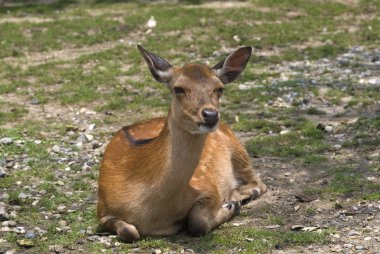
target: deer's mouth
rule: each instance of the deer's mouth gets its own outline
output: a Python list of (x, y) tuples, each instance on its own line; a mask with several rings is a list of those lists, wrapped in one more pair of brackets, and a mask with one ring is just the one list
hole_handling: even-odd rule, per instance
[(207, 133), (215, 131), (217, 127), (217, 122), (215, 123), (200, 123), (198, 124), (200, 132), (203, 133)]

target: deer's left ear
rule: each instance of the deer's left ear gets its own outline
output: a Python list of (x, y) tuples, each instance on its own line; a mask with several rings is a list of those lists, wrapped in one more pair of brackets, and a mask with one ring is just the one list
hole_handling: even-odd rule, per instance
[(222, 82), (222, 83), (226, 84), (231, 82), (234, 81), (245, 68), (248, 62), (251, 55), (252, 49), (251, 47), (242, 47), (237, 50), (221, 61), (212, 68), (215, 70), (216, 74)]
[(146, 50), (142, 47), (139, 45), (137, 46), (141, 54), (145, 60), (153, 77), (159, 82), (167, 84), (170, 81), (171, 77), (170, 68), (172, 68), (172, 65), (162, 58)]

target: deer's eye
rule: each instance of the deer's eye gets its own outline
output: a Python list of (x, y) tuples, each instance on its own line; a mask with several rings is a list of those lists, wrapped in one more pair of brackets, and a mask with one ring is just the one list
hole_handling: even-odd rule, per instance
[(185, 92), (185, 90), (181, 87), (174, 87), (174, 90), (175, 94), (184, 94)]
[(220, 88), (218, 89), (217, 90), (218, 93), (223, 93), (224, 92), (224, 88)]

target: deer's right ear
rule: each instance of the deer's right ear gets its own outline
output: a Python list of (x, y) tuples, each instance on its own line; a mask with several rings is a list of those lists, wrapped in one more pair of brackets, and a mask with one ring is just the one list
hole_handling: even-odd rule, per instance
[(141, 54), (144, 58), (148, 66), (150, 71), (153, 76), (158, 82), (165, 83), (167, 84), (170, 81), (171, 77), (170, 68), (172, 68), (172, 65), (167, 62), (167, 61), (156, 55), (146, 50), (142, 47), (139, 45), (137, 46)]

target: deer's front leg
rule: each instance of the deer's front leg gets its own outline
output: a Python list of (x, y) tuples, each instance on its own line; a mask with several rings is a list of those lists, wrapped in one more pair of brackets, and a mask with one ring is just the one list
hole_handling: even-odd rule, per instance
[(232, 218), (235, 214), (239, 212), (240, 206), (240, 202), (236, 201), (229, 201), (225, 203), (220, 202), (207, 198), (197, 201), (191, 209), (189, 214), (188, 221), (188, 228), (191, 233), (198, 236), (203, 235), (209, 232), (213, 229), (219, 226)]

